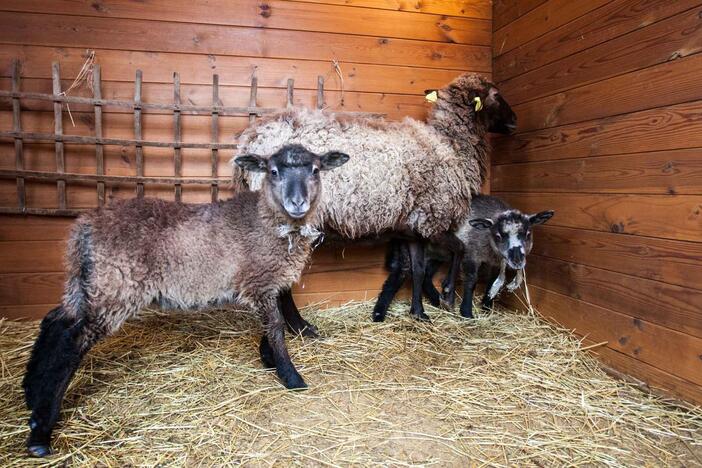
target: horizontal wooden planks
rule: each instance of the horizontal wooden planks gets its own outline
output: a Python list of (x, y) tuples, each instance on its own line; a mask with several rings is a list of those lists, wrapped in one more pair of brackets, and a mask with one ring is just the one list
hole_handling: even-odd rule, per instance
[(495, 79), (500, 82), (589, 48), (674, 15), (700, 4), (700, 0), (680, 0), (673, 2), (666, 0), (614, 0), (574, 20), (560, 28), (553, 29), (532, 41), (495, 58), (493, 63)]
[(494, 14), (493, 17), (493, 30), (496, 31), (547, 1), (548, 0), (494, 0), (493, 5)]
[[(93, 47), (97, 62), (102, 64), (102, 80), (107, 81), (120, 81), (133, 83), (137, 68), (143, 71), (144, 83), (163, 83), (172, 84), (172, 71), (179, 71), (182, 85), (195, 84), (211, 85), (214, 72), (220, 74), (220, 86), (249, 86), (254, 69), (261, 88), (276, 88), (285, 89), (289, 78), (295, 79), (295, 90), (307, 89), (317, 91), (317, 76), (325, 76), (325, 90), (341, 90), (341, 82), (333, 69), (331, 60), (295, 60), (249, 57), (219, 56), (183, 53), (146, 52), (102, 49)], [(338, 57), (343, 78), (343, 89), (347, 92), (361, 92), (423, 95), (425, 89), (440, 88), (460, 74), (463, 70), (451, 70), (351, 63), (342, 57)], [(21, 63), (22, 78), (50, 78), (50, 62), (60, 61), (63, 78), (77, 76), (86, 58), (84, 48), (53, 47), (9, 44), (0, 47), (0, 76), (11, 77), (12, 60), (17, 57)], [(464, 71), (479, 71), (466, 64)]]
[(698, 77), (702, 72), (702, 54), (698, 53), (694, 55), (614, 77), (513, 106), (513, 110), (519, 115), (519, 132), (525, 132), (660, 107), (692, 101), (702, 98)]
[(315, 3), (339, 5), (339, 4), (356, 7), (428, 13), (466, 17), (470, 17), (488, 19), (492, 18), (492, 0), (424, 0), (420, 2), (415, 0), (297, 0), (304, 3)]
[(0, 241), (51, 241), (62, 240), (66, 238), (70, 227), (74, 220), (73, 218), (28, 216), (14, 215), (0, 215)]
[(456, 69), (461, 70), (472, 67), (481, 71), (489, 71), (491, 67), (490, 47), (399, 39), (377, 38), (313, 32), (248, 28), (188, 23), (157, 22), (138, 20), (14, 13), (0, 13), (0, 43), (114, 49), (155, 52), (175, 52), (211, 55), (230, 55), (307, 60), (339, 60), (350, 62)]
[[(689, 401), (702, 402), (702, 393), (699, 381), (702, 362), (699, 358), (701, 340), (656, 325), (643, 320), (612, 312), (604, 308), (568, 297), (537, 286), (531, 286), (530, 291), (533, 306), (548, 319), (585, 337), (585, 345), (607, 342), (606, 346), (597, 347), (592, 352), (600, 356), (604, 362), (612, 365), (619, 371), (644, 380), (651, 385), (671, 392)], [(519, 304), (514, 299), (507, 298), (507, 303), (515, 306)]]
[(557, 61), (507, 80), (500, 82), (500, 89), (511, 104), (517, 104), (611, 77), (691, 55), (702, 51), (702, 6), (692, 9), (590, 48), (563, 58)]
[(702, 101), (693, 101), (676, 105), (626, 114), (618, 116), (572, 124), (525, 133), (510, 137), (495, 138), (493, 148), (493, 164), (503, 164), (513, 162), (526, 162), (656, 151), (702, 147)]
[(586, 265), (568, 262), (532, 254), (528, 262), (528, 272), (529, 283), (580, 300), (627, 315), (640, 318), (665, 327), (702, 338), (702, 317), (699, 313), (702, 307), (702, 291), (646, 279)]
[(612, 271), (638, 277), (667, 283), (693, 289), (702, 290), (702, 270), (699, 259), (702, 258), (702, 243), (677, 241), (644, 237), (633, 237), (629, 235), (594, 231), (582, 229), (546, 225), (537, 229), (533, 250), (533, 254)]
[(696, 195), (657, 196), (653, 195), (560, 193), (529, 193), (495, 192), (495, 194), (514, 206), (526, 212), (536, 212), (547, 209), (555, 210), (556, 215), (548, 224), (567, 227), (689, 241), (702, 242), (702, 196)]
[(570, 0), (551, 0), (538, 6), (512, 22), (509, 27), (496, 30), (493, 37), (493, 46), (494, 56), (497, 57), (526, 43), (570, 21), (596, 9), (606, 4), (609, 0), (574, 1)]
[(107, 0), (96, 2), (77, 2), (65, 0), (57, 0), (48, 3), (40, 0), (6, 0), (0, 8), (5, 11), (100, 17), (115, 19), (145, 19), (154, 21), (193, 22), (193, 8), (197, 9), (197, 22), (204, 24), (305, 31), (411, 39), (487, 46), (491, 44), (490, 20), (377, 9), (358, 10), (347, 6), (323, 4), (309, 4), (292, 1), (274, 0), (263, 2), (256, 0), (240, 0), (234, 5), (226, 0), (151, 0), (147, 8), (138, 3)]
[(702, 148), (687, 149), (608, 156), (498, 165), (492, 166), (492, 187), (493, 191), (530, 192), (584, 192), (607, 193), (666, 194), (702, 194)]

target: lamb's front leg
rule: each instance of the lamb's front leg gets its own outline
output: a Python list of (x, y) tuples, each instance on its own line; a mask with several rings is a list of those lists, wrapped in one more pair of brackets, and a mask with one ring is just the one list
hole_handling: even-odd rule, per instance
[(291, 360), (286, 347), (284, 334), (285, 330), (285, 322), (279, 308), (277, 298), (274, 296), (261, 301), (260, 305), (264, 322), (265, 333), (261, 341), (260, 348), (261, 358), (264, 364), (269, 367), (275, 367), (278, 376), (287, 389), (302, 389), (308, 387), (295, 368)]
[(287, 325), (291, 332), (310, 338), (318, 338), (319, 336), (317, 328), (302, 317), (295, 303), (290, 289), (286, 289), (279, 294), (281, 312)]

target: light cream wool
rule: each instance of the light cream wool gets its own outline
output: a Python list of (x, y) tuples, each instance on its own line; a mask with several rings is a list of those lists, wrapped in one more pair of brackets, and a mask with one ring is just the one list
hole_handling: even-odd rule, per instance
[[(266, 117), (246, 130), (241, 136), (237, 155), (249, 153), (260, 155), (271, 154), (286, 143), (299, 143), (315, 152), (342, 151), (351, 157), (346, 165), (323, 176), (323, 195), (320, 202), (320, 213), (325, 229), (331, 229), (350, 239), (381, 234), (388, 231), (403, 230), (415, 232), (426, 238), (454, 229), (469, 211), (471, 194), (479, 192), (486, 163), (487, 144), (485, 136), (490, 119), (476, 118), (473, 98), (483, 94), (485, 100), (494, 86), (476, 75), (467, 73), (440, 91), (428, 124), (409, 118), (396, 122), (370, 118), (349, 118), (316, 110), (294, 109)], [(234, 187), (259, 190), (262, 178), (259, 174), (245, 174), (234, 166)]]

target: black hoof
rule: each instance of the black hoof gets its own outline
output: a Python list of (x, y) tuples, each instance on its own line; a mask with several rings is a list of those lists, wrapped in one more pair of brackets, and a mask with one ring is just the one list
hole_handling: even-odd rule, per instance
[(418, 312), (413, 312), (411, 313), (412, 317), (419, 321), (424, 322), (431, 322), (430, 318), (427, 314), (422, 311)]
[(285, 387), (290, 390), (303, 390), (308, 388), (307, 384), (304, 381), (300, 375), (293, 375), (283, 379), (281, 379)]
[(472, 311), (464, 312), (466, 311), (461, 311), (461, 316), (464, 318), (469, 319), (473, 319), (474, 317), (472, 313)]
[(274, 358), (272, 350), (267, 340), (264, 338), (261, 342), (259, 348), (261, 360), (263, 364), (264, 368), (270, 369), (276, 367)]
[(319, 338), (320, 336), (317, 328), (313, 325), (308, 322), (305, 322), (305, 324), (303, 328), (300, 332), (300, 333), (303, 337), (310, 338)]
[(454, 304), (449, 303), (442, 298), (439, 306), (442, 310), (447, 311), (452, 311), (454, 308)]
[(372, 316), (372, 321), (375, 322), (384, 322), (385, 318), (385, 315), (381, 313), (378, 313), (374, 312)]
[(47, 444), (33, 444), (28, 446), (28, 451), (31, 456), (39, 458), (42, 458), (52, 454), (51, 447)]

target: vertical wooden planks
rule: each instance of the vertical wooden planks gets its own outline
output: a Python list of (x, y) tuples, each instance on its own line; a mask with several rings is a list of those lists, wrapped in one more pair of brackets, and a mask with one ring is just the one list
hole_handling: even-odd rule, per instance
[[(176, 144), (181, 142), (181, 130), (182, 132), (181, 113), (179, 107), (181, 103), (180, 90), (180, 77), (178, 72), (174, 72), (173, 76), (174, 82), (174, 141)], [(182, 161), (181, 146), (174, 146), (174, 172), (176, 177), (182, 177)], [(175, 183), (175, 200), (179, 203), (182, 199), (182, 185), (179, 183)]]
[[(101, 72), (100, 65), (95, 64), (93, 70), (93, 95), (96, 100), (102, 99), (101, 90)], [(95, 147), (96, 153), (96, 175), (105, 175), (104, 160), (104, 148), (102, 144), (98, 142)], [(102, 132), (102, 105), (96, 102), (94, 105), (95, 129), (95, 134), (96, 138), (101, 139), (103, 135)], [(105, 183), (101, 181), (97, 181), (97, 190), (98, 206), (101, 207), (105, 205)]]
[[(137, 140), (142, 140), (141, 98), (142, 80), (142, 70), (136, 70), (134, 101), (134, 138)], [(135, 146), (136, 164), (136, 174), (139, 178), (144, 176), (143, 146), (137, 143)], [(136, 188), (137, 198), (144, 198), (144, 183), (137, 183)]]
[[(14, 138), (15, 158), (15, 166), (16, 170), (24, 170), (23, 138), (19, 135)], [(13, 132), (22, 133), (21, 120), (21, 106), (19, 97), (12, 97), (13, 121)], [(25, 211), (26, 205), (26, 200), (25, 181), (23, 177), (17, 177), (17, 191), (18, 207), (21, 211)], [(12, 93), (20, 93), (20, 61), (16, 58), (13, 62), (12, 73)]]
[(287, 108), (292, 108), (293, 106), (293, 101), (294, 95), (293, 97), (294, 89), (294, 79), (290, 78), (287, 81), (286, 105)]
[[(56, 99), (54, 102), (54, 109), (55, 133), (56, 137), (55, 144), (55, 150), (57, 173), (65, 173), (65, 167), (64, 144), (60, 137), (63, 133), (62, 118), (62, 103)], [(60, 66), (58, 62), (52, 62), (52, 72), (53, 94), (55, 98), (61, 96)], [(58, 180), (57, 185), (58, 201), (59, 209), (66, 209), (66, 193), (65, 180)]]
[[(252, 107), (256, 107), (257, 93), (258, 83), (258, 79), (256, 75), (256, 71), (255, 69), (251, 79), (250, 95), (249, 106)], [(249, 123), (252, 124), (255, 122), (256, 117), (256, 113), (249, 113)]]
[(320, 75), (317, 78), (317, 93), (316, 98), (317, 102), (316, 103), (317, 109), (322, 109), (324, 106), (324, 77)]
[[(218, 107), (220, 106), (219, 95), (219, 78), (218, 74), (213, 74), (212, 99), (211, 141), (214, 143), (218, 143), (219, 135), (219, 114)], [(218, 183), (216, 179), (218, 175), (218, 149), (213, 147), (211, 151), (211, 175), (214, 180), (211, 186), (211, 199), (214, 204), (218, 199)]]

